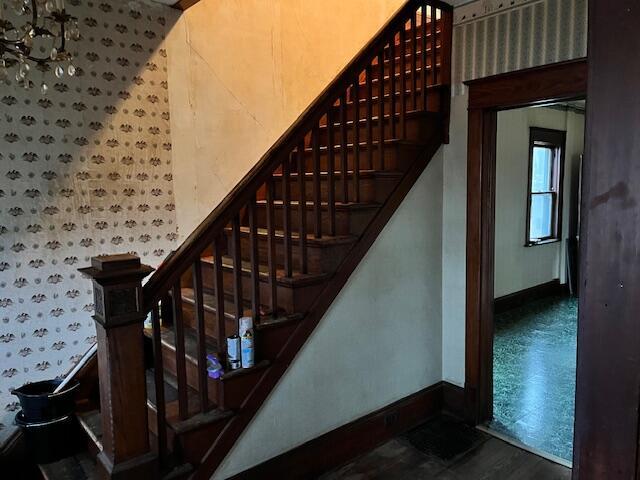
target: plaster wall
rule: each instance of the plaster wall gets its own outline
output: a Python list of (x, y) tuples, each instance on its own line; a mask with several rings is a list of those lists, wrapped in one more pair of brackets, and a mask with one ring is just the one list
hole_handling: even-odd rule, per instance
[[(550, 108), (539, 107), (518, 109), (499, 112), (498, 119), (496, 158), (495, 271), (494, 294), (496, 298), (513, 293), (557, 279), (566, 284), (566, 246), (570, 228), (570, 206), (575, 206), (580, 158), (584, 137), (584, 114)], [(538, 127), (566, 131), (566, 136), (563, 191), (564, 196), (561, 214), (563, 218), (561, 241), (525, 248), (529, 151), (529, 127)]]
[(183, 14), (168, 36), (170, 95), (172, 120), (175, 191), (179, 234), (182, 239), (217, 205), (313, 100), (371, 38), (404, 2), (400, 0), (325, 0), (321, 2), (288, 0), (248, 0), (236, 1), (202, 0)]

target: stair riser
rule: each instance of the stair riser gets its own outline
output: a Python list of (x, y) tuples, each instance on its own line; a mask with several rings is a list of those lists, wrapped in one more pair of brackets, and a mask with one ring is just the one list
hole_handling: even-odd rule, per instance
[[(277, 289), (277, 307), (289, 314), (300, 313), (306, 312), (310, 305), (311, 300), (324, 284), (308, 285), (288, 285), (278, 284)], [(260, 287), (260, 304), (270, 306), (271, 296), (271, 292), (269, 284), (266, 277), (262, 277), (259, 283)], [(205, 288), (213, 288), (213, 270), (211, 264), (203, 264), (203, 283)], [(233, 295), (233, 272), (229, 269), (224, 269), (223, 276), (224, 290), (226, 294)], [(251, 278), (247, 273), (242, 275), (242, 287), (243, 299), (251, 299)]]
[[(360, 202), (366, 203), (375, 202), (382, 196), (376, 194), (378, 187), (379, 180), (371, 177), (360, 178), (359, 184)], [(310, 202), (314, 197), (314, 184), (312, 176), (306, 174), (305, 179), (305, 199)], [(342, 180), (339, 175), (335, 175), (333, 183), (334, 185), (334, 197), (336, 201), (343, 201), (343, 189)], [(291, 179), (290, 192), (290, 196), (291, 200), (300, 200), (300, 190), (297, 177)], [(322, 201), (328, 201), (329, 191), (329, 182), (327, 176), (323, 175), (321, 179), (321, 195)], [(347, 179), (348, 193), (348, 199), (355, 199), (355, 188), (353, 175), (349, 175)], [(283, 195), (282, 193), (284, 188), (281, 181), (276, 181), (275, 198), (282, 201)], [(297, 216), (297, 207), (295, 213)]]
[[(358, 162), (360, 170), (387, 170), (405, 172), (416, 157), (417, 152), (420, 149), (417, 146), (393, 144), (386, 144), (383, 149), (384, 169), (382, 165), (380, 151), (376, 144), (372, 144), (372, 148), (368, 149), (366, 145), (360, 145)], [(319, 161), (320, 159), (320, 171), (326, 171), (329, 167), (329, 154), (327, 150), (320, 150)], [(333, 167), (334, 171), (342, 171), (342, 156), (339, 148), (335, 148), (334, 152)], [(347, 170), (353, 170), (356, 160), (356, 156), (353, 148), (348, 148), (347, 155)], [(311, 151), (305, 151), (305, 167), (307, 172), (313, 172), (313, 156)], [(374, 132), (374, 140), (377, 136)]]
[[(378, 209), (374, 208), (361, 208), (359, 209), (336, 209), (335, 216), (336, 230), (335, 235), (357, 235), (361, 234), (368, 223), (373, 217)], [(307, 207), (307, 213), (306, 217), (307, 227), (307, 233), (314, 233), (314, 228), (315, 216), (313, 208)], [(329, 212), (324, 208), (321, 212), (321, 226), (323, 234), (329, 235)], [(282, 229), (283, 225), (282, 215), (283, 215), (281, 206), (276, 206), (274, 210), (275, 229)], [(258, 221), (261, 226), (266, 225), (266, 208), (259, 206), (257, 210), (258, 212)], [(291, 215), (291, 227), (293, 231), (298, 231), (299, 227), (299, 222), (298, 215)], [(292, 206), (292, 212), (295, 210)]]
[[(406, 135), (405, 140), (414, 141), (419, 141), (429, 134), (429, 125), (422, 117), (412, 114), (406, 119)], [(400, 120), (399, 115), (396, 115), (393, 122), (387, 117), (384, 122), (384, 131), (386, 140), (394, 138), (392, 134), (392, 127), (395, 127), (395, 138), (399, 138), (400, 134)], [(362, 142), (367, 140), (367, 126), (365, 121), (358, 122), (359, 128), (359, 140)], [(334, 125), (334, 137), (333, 142), (335, 146), (339, 146), (342, 142), (340, 125)], [(320, 143), (323, 147), (329, 144), (328, 131), (326, 127), (320, 128)], [(380, 138), (379, 121), (375, 118), (371, 123), (373, 137), (374, 141)], [(355, 135), (355, 129), (352, 123), (347, 126), (347, 144), (353, 143)], [(339, 116), (335, 116), (334, 120), (339, 122)]]
[[(428, 112), (438, 112), (440, 108), (441, 102), (440, 96), (442, 91), (438, 88), (428, 90), (427, 94), (428, 102)], [(354, 103), (349, 101), (347, 104), (347, 121), (353, 121), (355, 114), (355, 108)], [(366, 119), (366, 102), (361, 99), (360, 104), (359, 119)], [(406, 111), (410, 112), (414, 110), (411, 96), (407, 94), (405, 99)], [(387, 95), (384, 102), (384, 111), (385, 115), (389, 114), (391, 110), (390, 101), (390, 97)], [(377, 116), (379, 111), (379, 102), (375, 97), (372, 106), (372, 116)], [(396, 93), (396, 100), (395, 109), (396, 115), (399, 115), (400, 107), (400, 98), (399, 93)], [(421, 110), (422, 100), (419, 90), (416, 96), (417, 110)], [(335, 107), (335, 113), (334, 118), (339, 120), (339, 107)], [(374, 96), (378, 96), (376, 90), (373, 91)], [(361, 137), (362, 140), (367, 137)]]
[[(205, 331), (206, 335), (213, 339), (221, 338), (218, 333), (217, 322), (217, 314), (204, 309), (205, 327)], [(194, 305), (183, 301), (183, 314), (184, 324), (192, 329), (197, 330), (196, 314)], [(238, 333), (238, 328), (236, 318), (231, 318), (227, 315), (225, 315), (225, 334), (222, 338)], [(235, 314), (235, 309), (230, 309), (230, 311), (225, 313)], [(249, 315), (251, 311), (247, 310), (247, 314)]]
[[(406, 64), (405, 65), (405, 70), (407, 77), (407, 82), (410, 75), (409, 71), (412, 69), (412, 55), (409, 52), (405, 57)], [(422, 67), (422, 48), (419, 46), (416, 58), (416, 67), (418, 70), (417, 76), (422, 74), (418, 72)], [(429, 44), (427, 52), (427, 75), (431, 75), (432, 58)], [(372, 65), (372, 79), (378, 80), (380, 76), (379, 73), (380, 73), (378, 65)], [(394, 63), (394, 73), (399, 74), (401, 70), (400, 61), (400, 57), (397, 56)], [(391, 69), (391, 64), (388, 59), (385, 59), (384, 68), (384, 75), (389, 76)], [(437, 52), (436, 68), (439, 70), (440, 66), (440, 51)], [(366, 76), (360, 76), (361, 88), (363, 88)], [(398, 77), (395, 81), (399, 82)]]
[(260, 352), (261, 358), (265, 358), (272, 361), (276, 359), (280, 351), (290, 337), (290, 336), (298, 325), (298, 322), (291, 322), (276, 328), (271, 328), (260, 330), (259, 329), (256, 335), (256, 351)]
[[(405, 49), (407, 53), (413, 52), (414, 44), (412, 37), (412, 30), (407, 23), (405, 38), (406, 45)], [(421, 21), (419, 19), (416, 25), (416, 37), (417, 49), (420, 50), (422, 43), (422, 25), (418, 23)], [(429, 49), (431, 45), (431, 31), (432, 27), (431, 22), (427, 19), (427, 45)], [(437, 38), (437, 45), (439, 48), (441, 41), (441, 21), (437, 20), (437, 30), (436, 34)], [(397, 36), (395, 43), (396, 56), (400, 50), (399, 36)], [(387, 45), (385, 48), (385, 57), (389, 57), (388, 53), (389, 49)]]
[[(216, 402), (220, 408), (229, 409), (233, 410), (239, 408), (242, 402), (263, 371), (258, 369), (246, 373), (242, 375), (223, 380), (215, 380), (208, 377), (208, 395), (209, 399)], [(162, 354), (164, 367), (168, 372), (177, 377), (176, 360), (175, 349), (163, 343)], [(191, 359), (187, 357), (186, 366), (186, 380), (188, 385), (195, 390), (199, 390), (198, 373), (197, 363)]]
[(193, 465), (198, 465), (215, 439), (222, 431), (229, 420), (224, 420), (213, 424), (208, 424), (196, 430), (188, 432), (178, 435), (176, 439), (177, 445), (183, 453), (183, 457), (184, 461)]
[[(337, 268), (340, 263), (351, 247), (351, 243), (346, 244), (334, 244), (323, 246), (319, 246), (311, 244), (307, 244), (307, 253), (308, 273), (333, 273)], [(284, 268), (284, 240), (280, 237), (275, 237), (277, 266), (280, 268)], [(292, 239), (292, 255), (294, 271), (300, 271), (300, 251), (298, 239)], [(241, 252), (243, 260), (250, 260), (250, 241), (248, 235), (242, 235), (241, 242)], [(266, 259), (268, 243), (264, 236), (260, 236), (258, 240), (259, 258)], [(229, 239), (229, 248), (231, 248), (231, 239)]]

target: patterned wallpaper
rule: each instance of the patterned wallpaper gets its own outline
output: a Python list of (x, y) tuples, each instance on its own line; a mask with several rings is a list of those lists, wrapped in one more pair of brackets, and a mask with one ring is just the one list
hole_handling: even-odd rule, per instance
[[(49, 378), (66, 373), (96, 340), (90, 281), (80, 276), (75, 269), (87, 265), (91, 256), (103, 253), (136, 252), (144, 262), (156, 266), (174, 247), (177, 238), (173, 197), (166, 51), (163, 45), (165, 34), (178, 17), (175, 11), (161, 5), (136, 1), (114, 0), (105, 1), (67, 0), (67, 9), (78, 18), (83, 39), (71, 44), (78, 76), (59, 80), (48, 73), (49, 92), (43, 97), (38, 88), (27, 91), (15, 84), (0, 84), (0, 424), (9, 425), (18, 405), (10, 390), (26, 382)], [(33, 81), (39, 86), (43, 74), (34, 70)]]
[[(509, 2), (498, 2), (500, 6), (507, 9), (487, 16), (473, 18), (470, 14), (475, 9), (482, 10), (490, 7), (486, 0), (479, 1), (456, 9), (458, 15), (453, 34), (453, 74), (454, 94), (461, 94), (465, 91), (462, 82), (495, 74), (582, 57), (587, 55), (587, 0), (549, 0), (535, 1), (509, 8)], [(466, 15), (460, 15), (464, 8)]]

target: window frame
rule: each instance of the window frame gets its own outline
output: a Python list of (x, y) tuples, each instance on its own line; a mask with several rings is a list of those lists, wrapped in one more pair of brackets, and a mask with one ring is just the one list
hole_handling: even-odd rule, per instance
[[(566, 131), (557, 130), (535, 127), (530, 127), (528, 168), (526, 225), (525, 236), (525, 247), (537, 246), (561, 241), (562, 231), (562, 212), (566, 135)], [(533, 241), (530, 238), (531, 210), (533, 195), (542, 194), (552, 194), (552, 211), (551, 234), (546, 237)], [(534, 147), (545, 147), (553, 149), (552, 170), (552, 189), (548, 192), (532, 192), (533, 157)]]

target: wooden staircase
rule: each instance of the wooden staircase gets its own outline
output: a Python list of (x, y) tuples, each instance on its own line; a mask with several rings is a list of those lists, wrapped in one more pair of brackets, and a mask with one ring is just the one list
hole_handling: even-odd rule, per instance
[[(141, 293), (140, 313), (151, 315), (151, 328), (145, 328), (143, 337), (145, 379), (146, 405), (149, 452), (159, 478), (209, 478), (242, 433), (376, 238), (441, 144), (447, 140), (449, 106), (452, 8), (438, 1), (413, 0), (407, 2), (287, 131), (228, 196), (148, 280)], [(79, 418), (90, 445), (89, 454), (99, 456), (104, 477), (116, 478), (140, 477), (140, 452), (127, 451), (127, 433), (133, 426), (110, 423), (103, 409), (115, 408), (113, 380), (108, 393), (101, 383), (102, 405), (88, 399)], [(218, 380), (207, 377), (206, 354), (226, 359), (226, 337), (237, 333), (240, 316), (254, 317), (256, 360), (252, 368), (227, 371)], [(100, 382), (113, 370), (100, 363)], [(119, 398), (129, 401), (124, 386)]]

